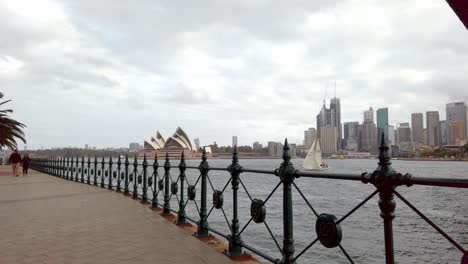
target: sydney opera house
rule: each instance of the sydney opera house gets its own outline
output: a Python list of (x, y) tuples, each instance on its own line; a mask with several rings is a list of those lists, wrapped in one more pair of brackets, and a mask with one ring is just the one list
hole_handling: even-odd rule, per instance
[(165, 140), (158, 130), (155, 137), (151, 137), (149, 141), (144, 141), (144, 152), (147, 157), (153, 157), (157, 155), (159, 160), (165, 158), (166, 153), (168, 153), (171, 159), (179, 159), (183, 150), (185, 157), (189, 159), (193, 157), (193, 153), (196, 152), (191, 143), (189, 138), (185, 132), (179, 127), (178, 127), (172, 136)]

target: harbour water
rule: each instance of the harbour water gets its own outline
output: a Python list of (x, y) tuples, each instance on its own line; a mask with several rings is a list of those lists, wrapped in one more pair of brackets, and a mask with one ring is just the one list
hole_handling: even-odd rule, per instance
[[(395, 211), (394, 228), (395, 254), (396, 263), (460, 263), (461, 253), (395, 196), (397, 206)], [(440, 187), (414, 186), (409, 187), (403, 186), (396, 190), (464, 247), (468, 247), (468, 190), (463, 189)], [(355, 263), (384, 263), (383, 225), (378, 204), (378, 194), (357, 211), (341, 223), (343, 235), (342, 244)], [(372, 193), (376, 189), (373, 185), (350, 181), (306, 178), (299, 178), (294, 181), (318, 213), (333, 214), (339, 219)], [(468, 178), (468, 162), (403, 161), (395, 160), (392, 165), (395, 170), (402, 173), (407, 172), (420, 177)], [(315, 229), (316, 217), (296, 190), (293, 188), (294, 234), (296, 255), (316, 238)], [(281, 260), (281, 253), (269, 233), (265, 224), (258, 224), (251, 222), (242, 234), (242, 239), (250, 245)], [(241, 179), (252, 198), (265, 200), (279, 182), (277, 176), (246, 173), (241, 173)], [(282, 244), (282, 187), (280, 186), (266, 204), (267, 210), (266, 222), (281, 248)], [(298, 259), (298, 263), (349, 263), (339, 248), (328, 249), (317, 243)], [(361, 173), (373, 171), (377, 165), (377, 160), (363, 160), (326, 160), (330, 167), (327, 172)], [(229, 183), (224, 194), (224, 206), (225, 218), (221, 210), (214, 208), (208, 219), (210, 226), (229, 235), (229, 228), (226, 220), (232, 221), (232, 190)], [(242, 186), (239, 190), (239, 215), (241, 229), (250, 220), (250, 200)], [(240, 160), (240, 164), (245, 168), (272, 169), (278, 168), (282, 160)], [(222, 171), (210, 171), (209, 176), (214, 189), (222, 190), (229, 180), (229, 173)], [(197, 206), (191, 200), (186, 207), (187, 216), (198, 220)], [(196, 170), (188, 169), (186, 173), (190, 184), (194, 184), (200, 173)], [(210, 167), (228, 167), (230, 160), (209, 160)], [(208, 185), (208, 210), (211, 209), (212, 191)], [(177, 200), (174, 196), (171, 200), (171, 208), (178, 210)], [(172, 180), (177, 180), (178, 169), (171, 169)], [(294, 167), (301, 169), (302, 160), (293, 160)], [(188, 160), (187, 165), (198, 166), (199, 160)], [(200, 207), (200, 188), (198, 183), (196, 201)], [(178, 161), (171, 161), (172, 165), (178, 165)], [(158, 174), (162, 175), (163, 171), (161, 167)]]

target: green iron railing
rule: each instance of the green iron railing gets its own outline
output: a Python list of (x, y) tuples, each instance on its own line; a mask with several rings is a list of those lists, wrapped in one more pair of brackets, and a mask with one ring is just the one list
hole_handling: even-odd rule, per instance
[[(394, 253), (392, 221), (395, 217), (395, 195), (461, 252), (462, 257), (461, 264), (468, 264), (468, 251), (446, 233), (406, 199), (396, 191), (397, 187), (419, 185), (461, 188), (468, 188), (468, 180), (460, 179), (424, 178), (396, 172), (391, 166), (388, 149), (382, 138), (377, 169), (370, 173), (352, 174), (298, 171), (291, 163), (291, 155), (287, 139), (284, 144), (283, 161), (277, 170), (268, 170), (243, 168), (239, 163), (238, 154), (234, 148), (232, 162), (227, 168), (219, 167), (210, 167), (207, 160), (207, 153), (203, 151), (202, 160), (199, 166), (187, 166), (183, 152), (178, 166), (171, 166), (168, 153), (163, 166), (164, 174), (158, 175), (160, 166), (156, 156), (152, 165), (153, 172), (148, 174), (149, 166), (146, 155), (140, 165), (136, 156), (131, 164), (127, 155), (123, 161), (120, 156), (115, 164), (111, 156), (107, 162), (103, 158), (99, 163), (98, 159), (70, 158), (33, 159), (30, 165), (33, 169), (65, 179), (117, 191), (149, 204), (153, 210), (162, 210), (162, 216), (177, 214), (176, 224), (186, 224), (189, 220), (197, 225), (196, 237), (208, 237), (211, 232), (225, 239), (228, 244), (227, 254), (232, 257), (242, 256), (244, 248), (273, 263), (294, 263), (318, 241), (327, 248), (339, 248), (350, 263), (354, 263), (352, 258), (341, 244), (342, 232), (340, 224), (378, 193), (380, 214), (383, 220), (386, 264), (394, 263)], [(295, 182), (300, 177), (356, 181), (372, 184), (376, 189), (356, 206), (338, 220), (333, 214), (318, 213)], [(316, 238), (296, 254), (294, 236), (292, 192), (296, 190), (316, 217)], [(242, 240), (241, 235), (251, 223), (263, 223), (283, 258), (277, 259)], [(266, 205), (271, 196), (282, 186), (283, 241), (282, 247), (275, 237), (266, 221)], [(242, 173), (274, 175), (278, 177), (278, 182), (265, 200), (253, 198), (241, 178)], [(251, 201), (250, 212), (250, 220), (241, 226), (239, 219), (239, 207), (238, 192), (241, 187)], [(209, 226), (208, 219), (215, 208), (222, 212), (230, 232), (227, 234)], [(231, 177), (220, 191), (214, 188), (209, 175), (209, 171), (228, 171)], [(230, 222), (223, 208), (225, 191), (230, 183), (232, 188), (232, 218)], [(194, 219), (186, 215), (186, 207), (189, 202), (195, 203), (199, 219)], [(200, 171), (195, 184), (190, 184), (185, 174), (187, 169)], [(208, 198), (207, 191), (210, 186), (213, 195), (211, 208), (208, 210)], [(177, 198), (178, 210), (172, 209), (170, 203), (174, 196)], [(177, 178), (174, 182), (170, 171), (175, 168), (179, 169)], [(197, 186), (200, 190), (200, 205), (196, 202)], [(148, 192), (152, 194), (151, 201), (148, 197)]]

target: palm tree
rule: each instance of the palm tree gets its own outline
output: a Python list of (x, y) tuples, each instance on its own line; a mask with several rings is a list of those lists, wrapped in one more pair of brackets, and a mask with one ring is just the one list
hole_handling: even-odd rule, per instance
[[(10, 109), (4, 109), (6, 110), (1, 109), (0, 112), (0, 150), (4, 147), (8, 147), (14, 150), (17, 146), (16, 137), (25, 143), (26, 143), (24, 132), (22, 130), (25, 126), (25, 125), (9, 117), (9, 114), (14, 111)], [(5, 100), (7, 101), (0, 102), (0, 106), (7, 103), (12, 100)], [(4, 95), (0, 91), (0, 99), (2, 99)]]

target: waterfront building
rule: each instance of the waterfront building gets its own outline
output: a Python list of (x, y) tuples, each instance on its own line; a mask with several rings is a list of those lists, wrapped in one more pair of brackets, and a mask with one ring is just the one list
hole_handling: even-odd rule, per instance
[(448, 131), (450, 131), (450, 145), (455, 145), (461, 141), (465, 140), (466, 139), (465, 134), (465, 126), (464, 122), (458, 121), (453, 121), (451, 122), (450, 122)]
[(423, 113), (412, 113), (411, 116), (411, 120), (412, 138), (414, 143), (425, 143), (423, 139), (423, 128), (424, 130), (423, 123)]
[(440, 136), (439, 117), (439, 112), (437, 111), (427, 111), (426, 114), (426, 129), (427, 145), (432, 147), (439, 146), (440, 144), (439, 140)]
[(389, 125), (387, 126), (388, 134), (388, 143), (387, 141), (388, 146), (395, 145), (396, 143), (396, 138), (395, 138), (396, 136), (395, 129), (393, 125)]
[(194, 140), (195, 146), (195, 151), (198, 151), (200, 148), (200, 142), (199, 138), (195, 138)]
[(427, 130), (425, 127), (423, 130), (423, 144), (427, 145)]
[(359, 150), (358, 148), (359, 134), (359, 122), (345, 122), (343, 126), (344, 130), (344, 140), (345, 149), (349, 151), (353, 151), (355, 152)]
[(283, 146), (281, 142), (275, 142), (269, 141), (268, 144), (269, 156), (274, 158), (277, 157), (282, 157), (283, 147)]
[(304, 147), (309, 148), (311, 147), (313, 142), (317, 137), (317, 132), (315, 128), (310, 128), (304, 131), (304, 139), (303, 143)]
[[(447, 128), (447, 134), (452, 135), (451, 130), (450, 132), (451, 127), (451, 123), (454, 122), (461, 122), (463, 126), (464, 136), (465, 139), (466, 135), (466, 120), (467, 108), (465, 103), (463, 102), (454, 102), (446, 104), (446, 119), (448, 127)], [(452, 145), (455, 144), (455, 138), (452, 142), (452, 137), (450, 137), (448, 143)], [(458, 123), (457, 124), (457, 129), (460, 124)]]
[(360, 127), (360, 145), (361, 151), (371, 152), (375, 153), (377, 150), (377, 134), (376, 127), (374, 123), (369, 121), (365, 121)]
[(236, 136), (232, 136), (232, 147), (239, 145), (238, 144), (238, 137)]
[(292, 158), (296, 158), (297, 150), (297, 144), (293, 143), (289, 144), (291, 155)]
[(409, 143), (412, 143), (411, 134), (411, 129), (409, 123), (401, 123), (397, 124), (397, 144), (401, 146), (401, 145)]
[(340, 99), (336, 97), (330, 98), (330, 108), (327, 108), (324, 100), (323, 106), (320, 112), (316, 117), (317, 131), (317, 136), (321, 139), (321, 127), (336, 127), (336, 139), (337, 149), (341, 149), (342, 128), (341, 119), (341, 112)]
[(384, 142), (388, 143), (388, 108), (379, 108), (376, 113), (377, 119), (377, 144), (381, 144), (382, 132), (384, 135)]
[(369, 110), (364, 111), (364, 122), (369, 122), (374, 123), (374, 111), (372, 107), (369, 107)]
[(256, 151), (261, 150), (263, 148), (262, 144), (261, 144), (258, 142), (254, 142), (253, 145), (253, 150)]
[(156, 137), (151, 137), (150, 141), (144, 141), (144, 149), (147, 150), (152, 151), (150, 150), (155, 150), (163, 148), (165, 144), (165, 141), (159, 131), (156, 132)]
[(336, 127), (332, 126), (329, 126), (325, 127), (321, 127), (320, 135), (321, 133), (320, 141), (321, 145), (322, 153), (327, 154), (336, 154), (338, 150), (337, 147), (337, 136), (338, 132)]
[(440, 122), (439, 120), (440, 136), (440, 145), (443, 146), (449, 144), (448, 142), (450, 141), (448, 138), (448, 132), (447, 134), (448, 128), (447, 121), (445, 120), (441, 120)]
[(166, 154), (169, 154), (169, 159), (180, 159), (181, 154), (183, 151), (186, 158), (192, 158), (194, 149), (189, 138), (185, 132), (179, 127), (178, 127), (172, 136), (165, 140), (158, 131), (156, 135), (156, 138), (152, 137), (150, 141), (145, 141), (145, 146), (144, 153), (149, 157), (153, 157), (156, 155), (161, 159), (165, 158)]
[(135, 142), (131, 142), (130, 144), (129, 142), (129, 151), (133, 152), (138, 151), (142, 148), (141, 147), (139, 143)]

